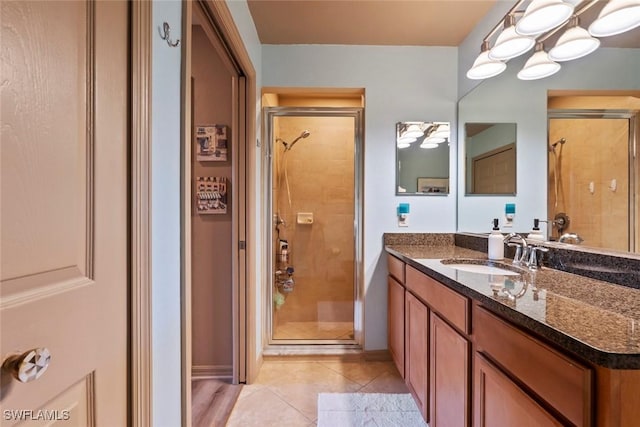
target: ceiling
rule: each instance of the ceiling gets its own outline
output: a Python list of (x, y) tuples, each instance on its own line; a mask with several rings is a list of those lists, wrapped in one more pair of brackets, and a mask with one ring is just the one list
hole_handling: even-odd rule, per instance
[[(261, 44), (315, 44), (360, 45), (430, 46), (459, 46), (475, 26), (497, 2), (506, 0), (247, 0)], [(640, 48), (640, 27), (618, 36), (601, 38), (602, 47), (629, 47)], [(606, 1), (602, 0), (581, 15), (581, 24), (584, 28), (593, 20)], [(553, 44), (559, 33), (550, 38), (546, 44)], [(569, 0), (579, 4), (581, 0)]]
[(495, 0), (319, 0), (248, 0), (248, 5), (262, 44), (320, 44), (430, 46), (458, 46), (475, 26), (495, 4)]

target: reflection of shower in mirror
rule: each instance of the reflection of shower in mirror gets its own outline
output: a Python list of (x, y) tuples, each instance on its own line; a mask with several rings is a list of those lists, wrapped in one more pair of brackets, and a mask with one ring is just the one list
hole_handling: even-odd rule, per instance
[[(566, 138), (562, 138), (557, 141), (549, 145), (548, 150), (553, 153), (554, 157), (554, 184), (555, 200), (554, 204), (556, 208), (558, 205), (558, 188), (560, 180), (561, 170), (560, 158), (562, 147), (566, 142)], [(560, 144), (560, 149), (556, 152), (556, 147)]]

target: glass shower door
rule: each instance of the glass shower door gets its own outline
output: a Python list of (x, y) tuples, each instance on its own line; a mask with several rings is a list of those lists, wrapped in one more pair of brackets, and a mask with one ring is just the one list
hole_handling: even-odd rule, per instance
[(292, 343), (305, 342), (354, 342), (354, 310), (357, 291), (356, 257), (357, 249), (358, 180), (356, 132), (356, 117), (337, 115), (333, 108), (327, 115), (320, 112), (281, 107), (277, 109), (280, 115), (273, 115), (271, 122), (271, 197), (272, 237), (271, 336), (272, 342)]

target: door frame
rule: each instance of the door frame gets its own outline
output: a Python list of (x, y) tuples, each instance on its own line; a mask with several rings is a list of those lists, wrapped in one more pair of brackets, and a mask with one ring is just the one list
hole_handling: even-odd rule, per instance
[(151, 312), (151, 135), (151, 92), (150, 88), (152, 80), (152, 5), (151, 0), (130, 2), (131, 14), (131, 149), (130, 153), (131, 181), (130, 242), (131, 260), (131, 282), (130, 299), (131, 303), (130, 326), (130, 366), (131, 402), (130, 406), (132, 427), (140, 427), (152, 425), (152, 366), (151, 339), (152, 335)]
[[(152, 369), (153, 355), (151, 349), (152, 326), (151, 319), (151, 128), (152, 37), (155, 33), (152, 21), (152, 0), (131, 1), (131, 147), (130, 160), (131, 170), (130, 251), (131, 255), (130, 374), (131, 380), (130, 400), (131, 426), (138, 427), (152, 426)], [(243, 178), (246, 198), (237, 202), (250, 214), (239, 218), (245, 231), (245, 262), (239, 263), (245, 277), (246, 289), (241, 285), (234, 292), (234, 344), (240, 351), (244, 347), (244, 357), (236, 352), (241, 360), (233, 360), (238, 367), (245, 366), (244, 373), (247, 382), (253, 381), (260, 366), (261, 358), (257, 357), (255, 316), (257, 304), (255, 297), (257, 279), (255, 265), (258, 252), (255, 243), (255, 237), (259, 226), (255, 194), (256, 169), (247, 165), (255, 165), (258, 148), (256, 142), (256, 94), (256, 72), (226, 2), (210, 0), (201, 0), (211, 13), (217, 30), (244, 73), (244, 87), (239, 95), (243, 98), (238, 114), (245, 119), (246, 127), (237, 131), (239, 153), (245, 158), (237, 174)], [(191, 89), (190, 79), (186, 79), (186, 50), (182, 47), (182, 80), (181, 111), (183, 152), (181, 177), (181, 240), (182, 244), (181, 263), (181, 383), (182, 426), (191, 426), (191, 348), (190, 205), (191, 184), (190, 175), (190, 151), (191, 132), (190, 125), (185, 122), (190, 116), (189, 106), (185, 104)], [(183, 2), (181, 39), (190, 42), (191, 2)]]

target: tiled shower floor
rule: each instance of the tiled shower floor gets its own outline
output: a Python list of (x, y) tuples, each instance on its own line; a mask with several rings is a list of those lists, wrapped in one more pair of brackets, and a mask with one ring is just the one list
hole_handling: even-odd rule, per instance
[(338, 340), (353, 339), (353, 322), (310, 322), (287, 322), (276, 327), (274, 331), (274, 339), (307, 339), (311, 340), (316, 339), (333, 339)]

